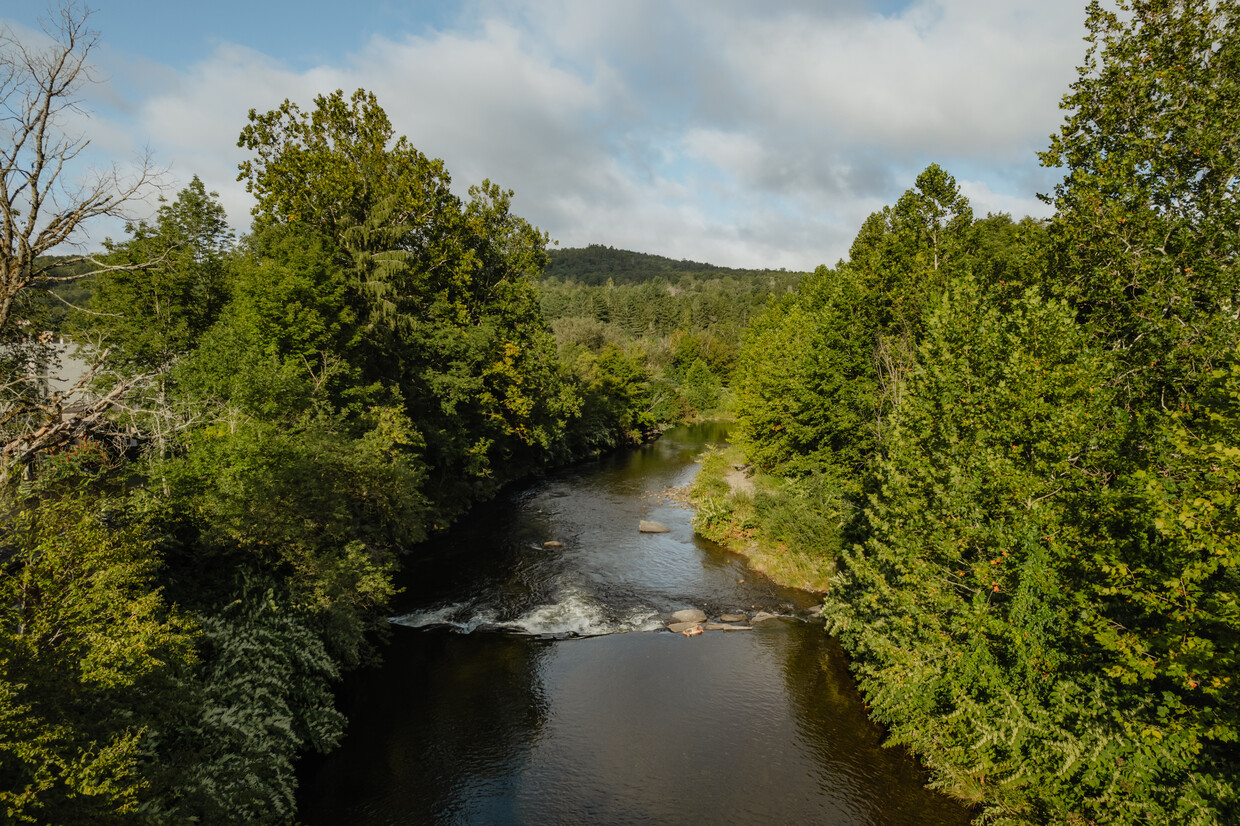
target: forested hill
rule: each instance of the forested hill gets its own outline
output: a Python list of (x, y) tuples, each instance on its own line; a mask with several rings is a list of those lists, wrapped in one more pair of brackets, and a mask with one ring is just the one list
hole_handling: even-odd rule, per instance
[(661, 278), (672, 281), (688, 273), (701, 278), (759, 276), (772, 271), (738, 269), (685, 260), (677, 260), (658, 255), (622, 250), (599, 244), (592, 244), (582, 248), (549, 249), (550, 260), (544, 271), (544, 278), (556, 278), (566, 281), (574, 281), (586, 285), (603, 285), (610, 279), (616, 285), (638, 283)]

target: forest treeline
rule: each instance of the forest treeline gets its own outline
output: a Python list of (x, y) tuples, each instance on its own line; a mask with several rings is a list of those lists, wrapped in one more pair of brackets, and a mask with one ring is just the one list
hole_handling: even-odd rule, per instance
[(545, 273), (546, 278), (575, 282), (588, 286), (601, 286), (610, 281), (617, 285), (636, 284), (656, 279), (674, 282), (687, 275), (695, 276), (700, 280), (723, 278), (750, 280), (776, 275), (787, 275), (786, 270), (757, 270), (722, 267), (707, 263), (673, 259), (658, 255), (625, 250), (599, 244), (591, 244), (582, 248), (550, 248)]
[[(289, 101), (266, 113), (253, 112), (239, 139), (250, 156), (239, 176), (257, 199), (251, 230), (237, 238), (216, 198), (197, 178), (90, 260), (17, 257), (0, 326), (3, 387), (0, 558), (0, 806), (6, 823), (288, 823), (296, 819), (294, 761), (304, 750), (330, 750), (342, 736), (344, 721), (333, 705), (332, 686), (341, 673), (373, 659), (401, 554), (510, 482), (545, 467), (644, 440), (695, 410), (681, 386), (693, 378), (717, 395), (720, 380), (699, 373), (730, 369), (743, 319), (733, 319), (731, 351), (696, 327), (638, 331), (591, 315), (592, 333), (556, 341), (537, 281), (547, 263), (547, 236), (510, 211), (511, 193), (487, 181), (455, 196), (446, 169), (396, 135), (373, 94), (320, 95), (308, 111)], [(71, 333), (93, 365), (79, 394), (67, 397), (48, 388), (56, 351), (30, 332), (46, 328)], [(685, 288), (722, 313), (736, 311), (709, 288)], [(694, 311), (667, 291), (670, 317), (689, 319)]]
[(1136, 0), (1113, 12), (1091, 3), (1087, 57), (1065, 100), (1066, 119), (1041, 160), (1066, 172), (1050, 199), (1056, 211), (1049, 221), (976, 218), (951, 175), (932, 164), (896, 203), (869, 217), (840, 266), (821, 269), (758, 316), (745, 333), (734, 380), (740, 444), (760, 472), (758, 501), (709, 502), (698, 517), (707, 531), (744, 510), (747, 527), (796, 543), (798, 519), (788, 519), (791, 498), (837, 568), (823, 609), (829, 630), (843, 640), (872, 715), (931, 767), (936, 786), (980, 806), (984, 823), (1235, 824), (1240, 807), (1240, 662), (1240, 353), (1237, 349), (1240, 222), (1240, 7), (1234, 2)]
[(562, 361), (582, 373), (600, 358), (621, 359), (632, 366), (650, 392), (650, 414), (659, 423), (730, 412), (732, 402), (730, 387), (742, 336), (749, 321), (774, 296), (789, 294), (805, 273), (769, 272), (720, 275), (718, 270), (706, 269), (701, 274), (683, 275), (671, 281), (661, 277), (619, 284), (589, 285), (578, 281), (546, 276), (539, 284), (541, 312), (554, 331)]

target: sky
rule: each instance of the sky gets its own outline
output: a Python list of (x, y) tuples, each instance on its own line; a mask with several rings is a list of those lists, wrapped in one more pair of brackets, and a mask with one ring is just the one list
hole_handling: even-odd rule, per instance
[[(461, 0), (457, 2), (226, 0), (193, 3), (141, 0), (94, 0), (90, 21), (100, 38), (91, 56), (96, 82), (81, 90), (85, 114), (64, 126), (85, 132), (92, 144), (80, 163), (126, 165), (146, 151), (163, 170), (168, 198), (195, 175), (216, 192), (238, 231), (248, 228), (252, 200), (235, 176), (247, 153), (235, 145), (251, 109), (266, 112), (288, 98), (308, 110), (317, 94), (366, 88), (376, 94), (396, 130), (426, 155), (443, 159), (458, 194), (486, 178), (515, 192), (512, 209), (568, 248), (592, 243), (733, 267), (806, 270), (844, 258), (866, 215), (894, 202), (932, 161), (952, 172), (978, 214), (1049, 215), (1037, 194), (1051, 192), (1063, 172), (1040, 167), (1037, 157), (1063, 119), (1059, 104), (1084, 56), (1085, 0), (624, 0)], [(24, 42), (38, 43), (44, 0), (0, 0), (0, 22)], [(123, 227), (92, 227), (92, 235), (123, 233)], [(153, 208), (136, 203), (135, 218)]]

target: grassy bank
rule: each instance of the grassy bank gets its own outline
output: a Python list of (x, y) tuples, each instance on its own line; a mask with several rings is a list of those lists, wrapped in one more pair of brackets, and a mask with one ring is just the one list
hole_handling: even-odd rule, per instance
[(737, 446), (711, 447), (702, 456), (702, 468), (689, 489), (689, 497), (696, 510), (693, 522), (696, 533), (746, 557), (751, 567), (783, 585), (818, 592), (826, 592), (840, 544), (840, 526), (843, 519), (843, 504), (834, 487), (824, 476), (790, 480), (751, 472), (743, 453)]

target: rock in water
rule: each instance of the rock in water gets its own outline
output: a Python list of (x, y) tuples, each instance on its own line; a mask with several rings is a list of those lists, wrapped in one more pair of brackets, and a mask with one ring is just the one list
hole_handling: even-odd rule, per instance
[(668, 527), (657, 522), (645, 520), (640, 520), (639, 529), (641, 533), (663, 533), (671, 531)]
[(697, 609), (686, 609), (674, 612), (671, 616), (673, 622), (678, 623), (699, 623), (707, 620), (707, 616), (704, 611)]
[(701, 628), (700, 624), (695, 622), (674, 622), (667, 625), (668, 630), (674, 633), (683, 633), (692, 628)]
[(703, 626), (695, 624), (692, 627), (688, 628), (681, 632), (684, 636), (689, 637), (699, 635), (703, 633)]
[(706, 622), (701, 625), (705, 631), (731, 631), (752, 630), (752, 626), (747, 626), (725, 623)]
[(543, 543), (542, 547), (549, 550), (558, 549), (562, 549), (565, 547), (564, 543), (557, 541), (547, 541)]
[(746, 614), (740, 613), (730, 613), (721, 615), (720, 620), (723, 622), (731, 623), (738, 622), (744, 622), (748, 619)]
[(750, 619), (751, 624), (756, 624), (765, 621), (779, 618), (779, 615), (772, 614), (765, 611), (760, 611)]

